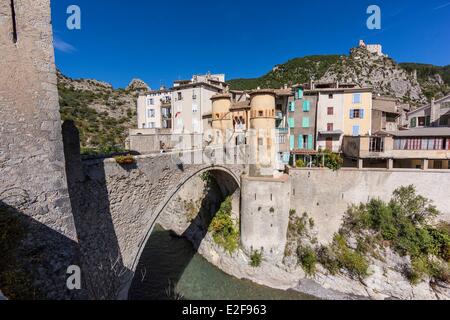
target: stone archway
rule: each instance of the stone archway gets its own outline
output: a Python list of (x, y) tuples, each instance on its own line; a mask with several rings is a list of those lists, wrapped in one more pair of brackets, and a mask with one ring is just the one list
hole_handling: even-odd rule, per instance
[[(139, 245), (138, 251), (134, 258), (133, 264), (130, 266), (133, 276), (130, 280), (125, 291), (127, 298), (136, 272), (142, 256), (144, 249), (148, 246), (148, 242), (152, 239), (151, 237), (153, 229), (160, 219), (173, 219), (174, 217), (171, 212), (173, 203), (179, 201), (178, 194), (185, 190), (194, 187), (190, 184), (195, 180), (200, 180), (198, 177), (207, 171), (213, 178), (214, 184), (216, 188), (215, 192), (219, 194), (222, 200), (219, 203), (227, 196), (233, 196), (237, 202), (234, 206), (239, 207), (240, 187), (240, 178), (232, 171), (226, 167), (220, 166), (211, 166), (202, 168), (187, 176), (174, 188), (169, 192), (166, 198), (161, 203), (155, 212), (152, 213), (152, 219), (148, 221), (147, 225), (145, 228), (146, 232)], [(198, 228), (201, 213), (196, 211), (196, 218), (181, 227), (182, 231), (174, 233), (185, 236), (185, 234), (191, 233), (194, 229)], [(199, 236), (197, 232), (197, 240), (202, 239), (206, 235), (206, 231), (203, 232)], [(207, 226), (210, 222), (206, 222), (206, 229), (202, 229), (207, 231)], [(163, 217), (163, 215), (171, 215), (171, 217)], [(169, 226), (168, 228), (175, 231)], [(189, 239), (190, 236), (185, 237)], [(123, 295), (121, 298), (125, 298)]]

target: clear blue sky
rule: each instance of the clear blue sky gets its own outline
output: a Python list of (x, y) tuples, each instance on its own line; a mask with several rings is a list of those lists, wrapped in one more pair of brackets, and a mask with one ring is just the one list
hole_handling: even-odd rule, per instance
[[(317, 0), (313, 1), (293, 0), (229, 0), (225, 1), (199, 0), (195, 1), (183, 0), (51, 0), (57, 66), (67, 75), (76, 78), (93, 78), (110, 82), (116, 87), (124, 87), (134, 77), (140, 78), (154, 88), (162, 84), (170, 86), (173, 80), (188, 78), (193, 74), (206, 72), (225, 73), (228, 79), (262, 76), (275, 65), (296, 57), (317, 54), (347, 54), (350, 48), (357, 45), (359, 39), (364, 39), (368, 43), (382, 43), (385, 52), (399, 62), (416, 62), (443, 65), (450, 65), (450, 0), (376, 0)], [(382, 30), (369, 30), (366, 26), (366, 8), (373, 3), (381, 7)], [(68, 30), (66, 26), (67, 6), (75, 4), (81, 8), (81, 30)]]

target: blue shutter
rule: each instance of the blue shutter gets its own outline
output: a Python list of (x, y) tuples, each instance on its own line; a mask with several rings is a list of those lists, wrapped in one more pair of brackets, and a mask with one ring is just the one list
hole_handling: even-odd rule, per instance
[(294, 150), (295, 142), (295, 137), (294, 135), (290, 135), (290, 150)]
[(303, 91), (300, 87), (297, 92), (298, 99), (302, 99), (303, 97)]
[(365, 110), (364, 109), (360, 109), (360, 118), (363, 119), (364, 119), (364, 112)]
[(309, 150), (313, 150), (314, 149), (313, 142), (313, 137), (312, 135), (308, 135), (308, 148)]
[(352, 131), (352, 135), (355, 136), (359, 136), (359, 132), (360, 128), (359, 125), (355, 125), (354, 127), (353, 125)]
[(354, 117), (353, 109), (350, 110), (350, 116), (349, 114), (350, 119), (353, 119)]
[(298, 137), (298, 149), (302, 150), (304, 148), (303, 145), (303, 137), (304, 136), (300, 135)]

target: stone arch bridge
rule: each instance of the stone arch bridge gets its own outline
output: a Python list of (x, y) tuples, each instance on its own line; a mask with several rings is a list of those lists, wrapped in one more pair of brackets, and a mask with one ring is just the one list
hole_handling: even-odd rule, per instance
[(184, 165), (179, 162), (177, 155), (171, 153), (152, 155), (137, 156), (133, 165), (119, 165), (115, 159), (100, 159), (81, 161), (76, 154), (68, 154), (66, 146), (67, 175), (73, 215), (77, 232), (82, 264), (83, 275), (88, 296), (95, 299), (108, 298), (125, 299), (141, 255), (157, 219), (180, 189), (184, 185), (193, 177), (207, 171), (211, 173), (217, 181), (222, 193), (229, 194), (240, 188), (240, 176), (245, 172), (245, 165), (216, 165), (207, 163)]

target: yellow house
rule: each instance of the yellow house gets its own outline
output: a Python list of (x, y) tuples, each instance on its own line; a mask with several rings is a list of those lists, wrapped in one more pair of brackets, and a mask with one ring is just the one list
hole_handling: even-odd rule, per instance
[(361, 89), (346, 89), (344, 92), (344, 97), (343, 102), (344, 106), (343, 110), (344, 114), (344, 135), (351, 136), (358, 136), (371, 135), (372, 113), (372, 88), (363, 88)]

